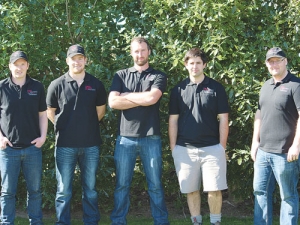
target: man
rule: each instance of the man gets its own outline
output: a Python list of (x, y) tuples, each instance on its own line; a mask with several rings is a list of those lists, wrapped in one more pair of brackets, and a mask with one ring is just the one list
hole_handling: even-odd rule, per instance
[(22, 51), (16, 51), (10, 56), (9, 67), (11, 73), (10, 77), (3, 80), (0, 83), (0, 151), (1, 190), (1, 224), (14, 224), (15, 214), (16, 194), (19, 175), (21, 168), (26, 182), (27, 192), (27, 211), (30, 224), (42, 225), (42, 198), (41, 191), (42, 161), (42, 152), (41, 148), (46, 139), (48, 122), (46, 112), (45, 92), (42, 84), (38, 81), (30, 77), (27, 73), (29, 66), (27, 55)]
[(227, 189), (226, 172), (226, 157), (225, 152), (228, 134), (228, 118), (229, 106), (224, 88), (221, 84), (205, 75), (204, 70), (208, 61), (204, 52), (197, 48), (193, 48), (186, 52), (184, 60), (185, 66), (189, 73), (189, 77), (184, 80), (172, 89), (169, 107), (169, 139), (173, 157), (181, 192), (187, 194), (187, 201), (193, 225), (202, 225), (200, 187), (202, 179), (203, 181), (203, 191), (208, 193), (208, 201), (210, 212), (210, 220), (211, 224), (219, 225), (221, 221), (222, 195), (221, 190)]
[(105, 111), (107, 94), (101, 81), (85, 71), (85, 67), (87, 60), (83, 47), (79, 45), (73, 45), (68, 49), (66, 62), (69, 67), (69, 71), (62, 76), (53, 81), (48, 88), (47, 99), (47, 103), (48, 107), (47, 112), (48, 117), (55, 127), (56, 137), (55, 157), (57, 185), (56, 202), (56, 211), (57, 219), (56, 224), (70, 224), (70, 206), (72, 194), (72, 183), (76, 164), (78, 163), (81, 172), (82, 192), (83, 218), (84, 224), (95, 225), (100, 220), (100, 216), (98, 206), (98, 195), (95, 187), (96, 179), (96, 175), (99, 159), (99, 146), (101, 142), (99, 126), (99, 121), (104, 117)]
[(253, 183), (255, 200), (254, 217), (254, 225), (272, 225), (272, 198), (276, 180), (279, 186), (281, 199), (280, 224), (290, 225), (294, 225), (298, 224), (298, 194), (297, 189), (298, 175), (297, 162), (299, 153), (300, 139), (299, 112), (300, 114), (300, 79), (296, 77), (287, 70), (287, 62), (286, 54), (278, 47), (274, 47), (269, 50), (266, 55), (266, 65), (272, 77), (264, 83), (261, 89), (259, 100), (258, 109), (255, 115), (253, 137), (251, 149), (251, 156), (254, 162), (254, 178)]
[(161, 181), (162, 171), (162, 154), (159, 119), (159, 104), (162, 94), (166, 88), (166, 75), (160, 71), (156, 70), (149, 66), (148, 58), (151, 51), (148, 41), (142, 37), (137, 37), (132, 39), (130, 47), (131, 55), (134, 62), (134, 66), (117, 72), (114, 77), (109, 96), (109, 105), (111, 108), (121, 110), (121, 114), (118, 137), (117, 136), (114, 158), (116, 169), (116, 186), (114, 194), (114, 208), (111, 215), (112, 225), (123, 225), (127, 224), (126, 217), (130, 205), (129, 194), (132, 178), (137, 156), (141, 159), (146, 177), (150, 199), (151, 210), (155, 225), (168, 225), (168, 214), (164, 200), (164, 195)]

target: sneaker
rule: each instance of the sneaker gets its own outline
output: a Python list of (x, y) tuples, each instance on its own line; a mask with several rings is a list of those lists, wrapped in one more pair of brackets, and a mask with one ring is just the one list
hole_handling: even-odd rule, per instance
[(215, 223), (211, 223), (211, 225), (220, 225), (222, 224), (218, 221)]

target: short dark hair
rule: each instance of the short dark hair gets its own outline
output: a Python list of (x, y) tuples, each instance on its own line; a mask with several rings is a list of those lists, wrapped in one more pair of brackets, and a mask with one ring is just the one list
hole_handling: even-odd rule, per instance
[(186, 52), (184, 59), (184, 62), (187, 63), (190, 58), (195, 57), (200, 57), (202, 59), (203, 63), (204, 64), (208, 62), (208, 58), (205, 53), (205, 52), (201, 50), (198, 48), (193, 48)]
[(132, 37), (131, 44), (134, 42), (136, 42), (140, 43), (145, 42), (147, 45), (148, 50), (151, 50), (151, 47), (147, 39), (143, 37), (134, 37), (133, 39)]

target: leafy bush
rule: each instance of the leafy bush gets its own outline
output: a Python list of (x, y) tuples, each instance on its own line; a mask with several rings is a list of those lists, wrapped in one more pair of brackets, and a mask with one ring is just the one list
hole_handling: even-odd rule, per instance
[[(264, 63), (266, 50), (273, 46), (280, 46), (287, 51), (290, 70), (298, 72), (300, 63), (299, 54), (300, 40), (299, 36), (300, 4), (297, 0), (286, 1), (236, 0), (197, 0), (193, 1), (169, 0), (145, 0), (135, 1), (127, 0), (77, 1), (61, 0), (28, 1), (16, 0), (4, 1), (0, 3), (1, 56), (0, 60), (1, 78), (5, 77), (9, 74), (8, 67), (9, 54), (18, 49), (22, 49), (28, 53), (30, 62), (29, 74), (42, 81), (46, 88), (52, 80), (66, 72), (67, 68), (65, 61), (67, 48), (72, 44), (79, 43), (85, 47), (89, 60), (87, 70), (102, 80), (108, 92), (114, 74), (117, 70), (133, 65), (129, 53), (129, 43), (132, 36), (145, 35), (153, 46), (151, 60), (152, 66), (168, 73), (168, 89), (161, 100), (161, 114), (164, 168), (163, 179), (166, 195), (178, 200), (178, 184), (168, 143), (167, 127), (169, 90), (188, 75), (183, 66), (183, 55), (190, 48), (194, 46), (200, 47), (209, 53), (210, 59), (206, 71), (207, 75), (221, 82), (225, 86), (231, 107), (230, 120), (230, 133), (227, 147), (229, 152), (228, 172), (229, 192), (233, 198), (241, 200), (252, 198), (252, 179), (253, 175), (252, 162), (249, 156), (249, 147), (251, 143), (253, 119), (257, 103), (259, 90), (262, 84), (268, 77)], [(117, 128), (118, 112), (108, 108), (101, 127), (103, 142), (101, 149), (101, 163), (98, 175), (98, 187), (100, 195), (100, 207), (105, 211), (111, 210), (114, 185), (114, 171), (113, 154)], [(53, 208), (56, 185), (54, 163), (54, 135), (52, 126), (50, 126), (47, 141), (44, 146), (43, 171), (44, 208)], [(138, 190), (146, 186), (139, 160), (132, 188)], [(81, 203), (81, 188), (77, 172), (74, 181), (74, 207)], [(18, 195), (20, 202), (24, 202), (26, 188), (19, 188)], [(24, 182), (21, 178), (19, 186), (24, 187)]]

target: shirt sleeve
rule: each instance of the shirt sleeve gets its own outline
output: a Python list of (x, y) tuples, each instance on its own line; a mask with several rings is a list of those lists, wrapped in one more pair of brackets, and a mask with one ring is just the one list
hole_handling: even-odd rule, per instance
[(122, 93), (122, 81), (118, 73), (117, 72), (114, 76), (110, 89), (110, 91), (116, 91)]
[(218, 87), (218, 91), (217, 95), (218, 103), (218, 114), (227, 113), (229, 113), (230, 110), (229, 107), (227, 95), (224, 87), (219, 82)]
[(99, 84), (97, 88), (97, 92), (96, 105), (99, 106), (105, 105), (107, 102), (107, 94), (104, 86), (102, 82), (99, 79)]
[(48, 107), (53, 108), (59, 108), (57, 97), (55, 93), (55, 86), (53, 82), (52, 81), (48, 87), (46, 99), (46, 103)]
[(153, 86), (152, 84), (152, 88), (158, 88), (163, 94), (166, 90), (167, 84), (167, 76), (163, 73), (159, 73), (154, 81)]
[(300, 82), (298, 86), (295, 90), (295, 93), (294, 91), (293, 97), (297, 110), (300, 111)]
[(43, 85), (41, 83), (40, 92), (39, 107), (39, 112), (42, 112), (46, 110), (47, 108), (46, 101), (45, 90)]
[(178, 89), (179, 87), (175, 86), (177, 87), (174, 87), (171, 91), (171, 93), (169, 103), (169, 115), (176, 115), (180, 114), (178, 99)]

